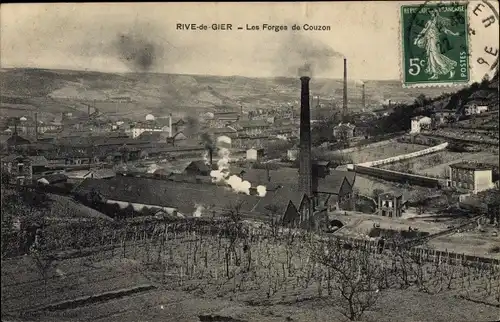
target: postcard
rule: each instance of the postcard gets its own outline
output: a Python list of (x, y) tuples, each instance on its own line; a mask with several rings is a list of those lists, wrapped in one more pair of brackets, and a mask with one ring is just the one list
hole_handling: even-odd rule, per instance
[(498, 75), (499, 39), (499, 2), (490, 0), (422, 1), (80, 3), (1, 4), (0, 11), (0, 112), (2, 321), (492, 321), (500, 319), (500, 187)]

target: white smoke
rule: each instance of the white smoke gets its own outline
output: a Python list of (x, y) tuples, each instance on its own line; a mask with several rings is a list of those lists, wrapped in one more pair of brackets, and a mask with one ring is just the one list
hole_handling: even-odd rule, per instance
[(147, 170), (147, 173), (153, 173), (157, 170), (161, 168), (155, 163), (154, 163), (150, 165), (149, 166)]
[(281, 140), (288, 141), (288, 138), (284, 135), (279, 134), (275, 137)]
[(261, 185), (258, 185), (256, 189), (259, 197), (264, 197), (266, 195), (267, 191), (266, 187)]
[(230, 151), (226, 148), (220, 148), (218, 151), (219, 159), (217, 163), (218, 168), (216, 169), (218, 170), (212, 170), (210, 174), (211, 177), (214, 182), (218, 182), (223, 181), (229, 177), (229, 169), (230, 155)]
[(201, 217), (202, 215), (203, 210), (205, 209), (202, 205), (196, 204), (195, 205), (196, 208), (193, 214), (193, 217)]
[(226, 181), (231, 187), (231, 188), (237, 192), (246, 193), (244, 194), (250, 195), (250, 193), (251, 183), (235, 175), (231, 175), (227, 181)]
[[(217, 163), (217, 170), (212, 170), (210, 174), (213, 182), (223, 182), (231, 187), (233, 191), (240, 193), (244, 193), (250, 196), (250, 189), (252, 186), (250, 182), (239, 177), (239, 176), (230, 174), (229, 166), (230, 158), (230, 151), (226, 148), (219, 148), (218, 153), (220, 158)], [(265, 186), (258, 186), (257, 191), (258, 195), (262, 197), (265, 196), (266, 190)]]
[(360, 86), (364, 84), (365, 84), (365, 82), (361, 80), (356, 80), (354, 81), (355, 85), (359, 85)]
[(226, 136), (219, 136), (217, 139), (217, 146), (225, 147), (227, 145), (231, 146), (232, 141), (230, 137)]

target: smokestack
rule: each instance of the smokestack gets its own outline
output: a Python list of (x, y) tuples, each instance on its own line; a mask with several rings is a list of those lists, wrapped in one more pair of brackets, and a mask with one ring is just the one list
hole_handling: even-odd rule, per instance
[(209, 160), (210, 168), (212, 168), (213, 164), (213, 149), (211, 148), (210, 147), (208, 151), (209, 155)]
[(311, 149), (311, 137), (310, 114), (310, 105), (309, 107), (310, 98), (309, 87), (310, 77), (304, 76), (300, 78), (301, 82), (301, 101), (300, 124), (300, 137), (299, 166), (299, 180), (298, 184), (300, 192), (305, 194), (309, 197), (312, 197), (312, 172)]
[(38, 123), (37, 112), (34, 113), (35, 129), (35, 141), (37, 141), (38, 137)]
[(363, 81), (362, 86), (362, 109), (364, 110), (366, 106), (365, 103), (365, 84)]
[(172, 137), (173, 136), (172, 121), (172, 114), (169, 114), (169, 137)]
[(347, 113), (347, 60), (348, 59), (344, 58), (344, 70), (343, 89), (343, 108), (342, 112), (344, 119)]

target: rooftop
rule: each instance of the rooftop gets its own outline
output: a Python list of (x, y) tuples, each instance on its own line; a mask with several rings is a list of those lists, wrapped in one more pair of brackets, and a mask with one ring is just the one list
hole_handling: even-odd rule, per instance
[(84, 195), (92, 190), (97, 191), (103, 196), (108, 199), (165, 207), (175, 208), (187, 214), (194, 212), (197, 205), (203, 205), (207, 208), (218, 208), (227, 209), (239, 203), (242, 203), (242, 211), (247, 212), (255, 211), (254, 208), (261, 204), (261, 206), (265, 206), (268, 201), (274, 202), (274, 198), (263, 200), (264, 198), (237, 193), (228, 187), (221, 186), (210, 184), (203, 184), (180, 182), (133, 177), (118, 176), (108, 180), (86, 179), (74, 189), (74, 193)]
[(476, 162), (457, 162), (459, 163), (450, 164), (451, 169), (452, 168), (462, 169), (473, 170), (493, 170), (494, 166), (494, 165)]
[(381, 193), (383, 194), (379, 195), (380, 199), (385, 200), (391, 200), (395, 198), (401, 198), (403, 196), (402, 193)]
[[(231, 173), (238, 174), (245, 180), (249, 181), (253, 187), (260, 185), (264, 185), (270, 190), (274, 189), (279, 185), (289, 187), (296, 185), (298, 181), (298, 169), (294, 168), (281, 168), (277, 170), (269, 170), (269, 172), (265, 169), (242, 168), (236, 167), (231, 167)], [(353, 186), (355, 179), (355, 173), (353, 172), (336, 170), (330, 170), (330, 174), (323, 178), (318, 178), (318, 192), (337, 194), (339, 191), (345, 178), (350, 185)]]
[(418, 121), (426, 119), (430, 119), (429, 117), (425, 116), (416, 116), (411, 119), (414, 120)]
[(265, 120), (252, 120), (248, 121), (241, 121), (236, 124), (237, 127), (244, 129), (253, 128), (266, 127), (270, 127), (270, 124)]

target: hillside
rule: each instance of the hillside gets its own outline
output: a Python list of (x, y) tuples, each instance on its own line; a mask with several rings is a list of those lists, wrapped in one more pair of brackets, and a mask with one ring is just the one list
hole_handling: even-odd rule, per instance
[(390, 133), (409, 130), (411, 126), (411, 118), (418, 115), (429, 116), (437, 109), (447, 109), (455, 112), (459, 110), (463, 110), (466, 105), (470, 103), (475, 103), (479, 105), (485, 105), (489, 106), (490, 110), (499, 110), (498, 89), (499, 84), (498, 79), (498, 73), (491, 79), (485, 79), (480, 83), (473, 83), (472, 85), (463, 87), (452, 92), (446, 92), (434, 97), (423, 94), (418, 95), (412, 103), (406, 104), (397, 104), (392, 113), (380, 120), (369, 129), (374, 134), (379, 134)]
[[(1, 113), (5, 116), (15, 116), (22, 115), (31, 110), (50, 116), (66, 111), (86, 113), (88, 104), (92, 104), (96, 99), (96, 108), (110, 116), (142, 117), (149, 112), (161, 116), (170, 113), (178, 114), (193, 113), (221, 108), (240, 109), (241, 104), (245, 109), (266, 108), (289, 103), (298, 104), (300, 85), (298, 80), (293, 78), (250, 78), (238, 76), (224, 77), (219, 76), (140, 73), (115, 74), (85, 71), (32, 69), (4, 69), (0, 71), (1, 93)], [(384, 101), (388, 99), (401, 102), (412, 102), (418, 94), (422, 93), (423, 89), (403, 89), (399, 81), (365, 81), (367, 106), (378, 107)], [(330, 106), (336, 100), (340, 106), (342, 98), (342, 84), (341, 80), (313, 79), (311, 83), (311, 95), (320, 96), (322, 106)], [(359, 109), (361, 104), (361, 82), (352, 80), (348, 85), (349, 108), (353, 110)], [(431, 98), (443, 93), (441, 89), (425, 89), (425, 94)]]

